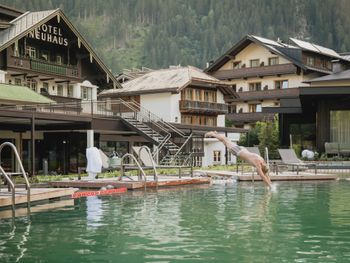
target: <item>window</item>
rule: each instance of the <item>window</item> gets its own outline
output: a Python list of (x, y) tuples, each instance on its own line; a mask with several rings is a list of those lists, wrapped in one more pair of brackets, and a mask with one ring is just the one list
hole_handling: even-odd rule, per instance
[(240, 69), (241, 67), (241, 61), (235, 61), (233, 62), (232, 63), (232, 68), (235, 69)]
[(49, 84), (47, 82), (43, 82), (43, 85), (40, 92), (43, 93), (48, 93), (49, 88)]
[(220, 162), (221, 162), (221, 151), (219, 151), (215, 150), (214, 152), (213, 150), (213, 162), (217, 163)]
[(191, 88), (188, 88), (184, 89), (181, 93), (181, 99), (184, 100), (192, 100), (192, 90)]
[(261, 82), (255, 82), (253, 83), (249, 83), (249, 91), (261, 91)]
[(272, 57), (270, 58), (269, 59), (269, 66), (275, 65), (279, 64), (279, 60), (278, 57)]
[(46, 50), (42, 50), (41, 52), (40, 59), (47, 61), (49, 60), (49, 52)]
[(67, 93), (68, 97), (73, 97), (73, 92), (74, 88), (73, 85), (68, 85), (68, 93), (67, 91), (68, 95)]
[(27, 79), (27, 87), (32, 89), (33, 91), (37, 92), (37, 83), (35, 79)]
[(261, 60), (257, 59), (252, 59), (254, 60), (250, 60), (250, 67), (258, 67), (259, 65), (259, 61)]
[(236, 113), (237, 109), (237, 105), (233, 104), (229, 105), (228, 106), (228, 113)]
[(350, 111), (349, 111), (343, 110), (345, 111), (330, 111), (330, 141), (332, 142), (336, 142), (342, 144), (349, 144), (350, 142)]
[(201, 90), (197, 89), (195, 89), (194, 100), (197, 101), (201, 101)]
[(18, 78), (15, 78), (15, 85), (20, 85), (18, 86), (22, 85), (22, 79)]
[(310, 66), (314, 66), (315, 64), (315, 58), (310, 56), (307, 56), (306, 59), (306, 64)]
[(31, 57), (29, 58), (36, 59), (37, 57), (36, 48), (29, 46), (27, 46), (26, 49), (26, 56)]
[(288, 80), (277, 80), (279, 81), (275, 81), (275, 89), (285, 89), (289, 87), (289, 85)]
[(62, 56), (60, 55), (56, 55), (56, 63), (58, 64), (62, 64)]
[(213, 116), (198, 115), (194, 115), (182, 114), (181, 117), (181, 123), (186, 124), (197, 125), (212, 126), (216, 126), (217, 124), (217, 117)]
[(58, 84), (57, 87), (57, 95), (59, 96), (63, 96), (63, 85), (62, 84)]
[(92, 98), (92, 90), (91, 88), (82, 86), (81, 89), (81, 98), (84, 100), (91, 100)]
[(253, 113), (257, 112), (261, 112), (262, 111), (262, 107), (261, 104), (249, 104), (249, 112)]
[(204, 93), (204, 101), (207, 102), (216, 102), (216, 93), (215, 91), (211, 91), (205, 90)]

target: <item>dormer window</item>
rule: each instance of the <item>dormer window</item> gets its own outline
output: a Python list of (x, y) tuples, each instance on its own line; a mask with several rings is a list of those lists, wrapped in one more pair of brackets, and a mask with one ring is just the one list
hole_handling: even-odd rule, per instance
[(260, 62), (260, 60), (258, 59), (252, 59), (254, 60), (250, 60), (250, 67), (258, 67)]
[(269, 59), (269, 66), (275, 65), (279, 64), (279, 60), (278, 57), (272, 57), (270, 58)]

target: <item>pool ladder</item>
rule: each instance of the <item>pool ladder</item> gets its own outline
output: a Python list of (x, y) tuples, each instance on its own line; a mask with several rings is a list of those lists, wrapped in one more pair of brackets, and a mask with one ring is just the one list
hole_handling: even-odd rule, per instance
[(121, 180), (125, 172), (125, 166), (124, 162), (127, 158), (131, 158), (135, 163), (137, 167), (139, 172), (138, 176), (138, 180), (141, 181), (143, 176), (145, 183), (147, 180), (147, 178), (145, 173), (144, 170), (140, 164), (142, 162), (141, 159), (141, 153), (142, 149), (146, 150), (147, 154), (148, 154), (152, 164), (152, 168), (154, 172), (154, 181), (158, 181), (158, 173), (157, 171), (155, 162), (152, 155), (151, 151), (149, 147), (145, 145), (141, 146), (138, 152), (138, 159), (133, 155), (129, 153), (125, 154), (121, 159), (121, 168), (120, 170), (121, 174), (119, 180)]
[[(7, 182), (9, 191), (11, 190), (12, 199), (11, 203), (12, 213), (13, 217), (15, 217), (15, 185), (11, 178), (11, 174), (12, 175), (22, 174), (25, 180), (25, 184), (27, 192), (27, 207), (29, 212), (30, 210), (30, 196), (31, 198), (30, 191), (31, 189), (29, 181), (25, 171), (21, 160), (18, 153), (17, 149), (15, 145), (9, 142), (5, 142), (0, 145), (0, 175), (3, 175)], [(6, 173), (1, 165), (2, 164), (1, 159), (1, 153), (3, 149), (5, 146), (9, 146), (11, 148), (15, 155), (18, 164), (20, 169), (20, 173)], [(1, 185), (1, 179), (0, 181), (0, 187)]]

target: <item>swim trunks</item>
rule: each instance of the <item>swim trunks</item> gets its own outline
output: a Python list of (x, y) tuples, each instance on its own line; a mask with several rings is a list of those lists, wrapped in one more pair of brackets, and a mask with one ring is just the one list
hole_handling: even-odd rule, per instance
[(229, 149), (231, 152), (233, 154), (237, 156), (239, 156), (240, 151), (244, 148), (237, 145), (233, 145), (231, 149), (230, 147)]

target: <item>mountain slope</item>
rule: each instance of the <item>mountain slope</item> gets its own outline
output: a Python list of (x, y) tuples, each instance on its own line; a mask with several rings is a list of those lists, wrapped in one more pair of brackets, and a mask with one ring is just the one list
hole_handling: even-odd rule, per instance
[(60, 7), (75, 24), (115, 73), (119, 72), (124, 68), (128, 68), (145, 66), (152, 68), (166, 67), (171, 64), (192, 65), (203, 68), (207, 62), (216, 58), (246, 34), (253, 34), (275, 39), (280, 38), (286, 40), (290, 37), (300, 38), (333, 48), (339, 52), (350, 51), (350, 0), (344, 0), (248, 0), (244, 1), (236, 0), (87, 0), (2, 0), (1, 3), (24, 10), (42, 10)]

